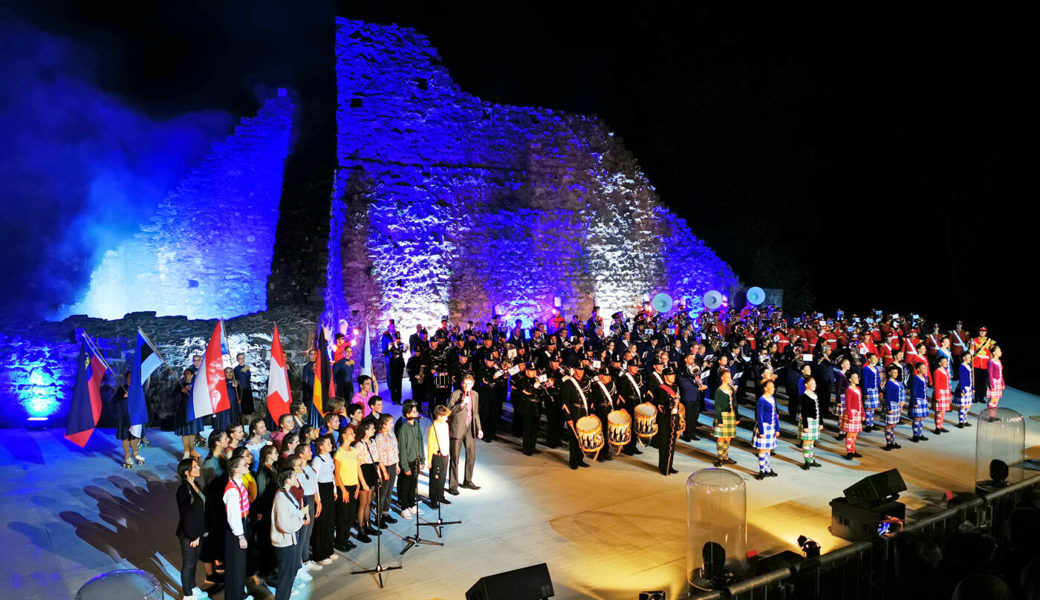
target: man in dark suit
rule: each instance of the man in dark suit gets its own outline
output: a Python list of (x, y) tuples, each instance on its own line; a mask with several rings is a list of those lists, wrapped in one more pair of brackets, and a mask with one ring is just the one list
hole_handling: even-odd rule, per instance
[(481, 489), (471, 481), (475, 460), (475, 440), (483, 438), (483, 432), (480, 421), (478, 395), (474, 390), (474, 378), (472, 373), (465, 373), (462, 382), (462, 388), (453, 392), (447, 405), (451, 412), (449, 419), (450, 455), (450, 486), (447, 492), (458, 496), (458, 464), (461, 450), (465, 445), (466, 460), (463, 487), (474, 490)]

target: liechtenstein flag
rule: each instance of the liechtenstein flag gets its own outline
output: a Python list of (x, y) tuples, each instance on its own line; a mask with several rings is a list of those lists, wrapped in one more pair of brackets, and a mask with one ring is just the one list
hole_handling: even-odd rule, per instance
[(85, 447), (97, 425), (102, 406), (100, 387), (106, 369), (100, 357), (82, 339), (74, 388), (66, 423), (66, 439), (81, 447)]
[(202, 364), (192, 383), (191, 400), (188, 407), (187, 418), (188, 422), (231, 408), (225, 380), (222, 347), (223, 331), (222, 322), (218, 321), (204, 354)]

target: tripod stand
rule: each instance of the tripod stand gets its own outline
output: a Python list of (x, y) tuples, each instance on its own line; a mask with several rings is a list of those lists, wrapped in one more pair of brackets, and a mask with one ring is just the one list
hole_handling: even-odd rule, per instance
[(378, 584), (380, 589), (384, 588), (382, 573), (386, 571), (401, 569), (403, 565), (391, 566), (383, 566), (381, 563), (381, 542), (383, 530), (382, 525), (382, 513), (380, 507), (380, 494), (381, 482), (377, 482), (375, 489), (375, 504), (377, 515), (377, 533), (376, 537), (377, 547), (377, 562), (375, 568), (353, 571), (350, 574), (363, 574), (376, 573), (378, 580)]

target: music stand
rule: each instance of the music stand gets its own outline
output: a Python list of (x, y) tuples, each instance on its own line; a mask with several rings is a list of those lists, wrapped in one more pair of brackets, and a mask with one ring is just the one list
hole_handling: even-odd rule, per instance
[(390, 566), (383, 566), (381, 563), (381, 542), (383, 530), (382, 525), (382, 513), (379, 507), (380, 490), (381, 484), (375, 487), (375, 504), (377, 515), (377, 533), (376, 537), (377, 545), (377, 561), (376, 568), (353, 571), (350, 573), (354, 575), (375, 573), (377, 575), (379, 588), (383, 590), (384, 586), (382, 577), (382, 573), (386, 571), (401, 569), (404, 565)]

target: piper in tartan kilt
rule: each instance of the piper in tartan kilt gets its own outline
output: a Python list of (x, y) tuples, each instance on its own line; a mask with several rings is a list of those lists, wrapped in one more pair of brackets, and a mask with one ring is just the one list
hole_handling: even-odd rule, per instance
[(905, 395), (905, 391), (899, 377), (900, 369), (894, 363), (887, 368), (887, 381), (885, 385), (885, 398), (886, 408), (885, 429), (886, 445), (882, 448), (887, 451), (902, 448), (895, 440), (895, 429), (900, 422)]
[(957, 428), (971, 427), (972, 425), (967, 419), (974, 398), (973, 385), (973, 378), (974, 374), (971, 364), (972, 359), (970, 354), (966, 352), (960, 355), (959, 377), (957, 395), (958, 417)]
[(943, 421), (945, 412), (950, 411), (951, 405), (952, 393), (950, 387), (950, 378), (948, 368), (948, 358), (942, 354), (938, 354), (938, 361), (939, 367), (933, 372), (933, 408), (935, 412), (935, 428), (934, 433), (938, 435), (949, 431), (943, 427)]
[(845, 458), (849, 460), (862, 456), (854, 449), (859, 432), (862, 430), (862, 418), (863, 414), (862, 393), (859, 387), (859, 374), (853, 371), (848, 374), (849, 385), (846, 391), (845, 405), (842, 417), (843, 430), (846, 434), (845, 440), (846, 452)]
[(736, 405), (733, 398), (734, 392), (732, 385), (732, 373), (724, 367), (719, 370), (720, 383), (714, 394), (714, 434), (717, 440), (717, 459), (713, 462), (716, 467), (726, 464), (737, 464), (729, 456), (730, 441), (736, 436)]
[(863, 392), (864, 399), (863, 403), (865, 422), (864, 431), (869, 432), (873, 431), (875, 412), (880, 406), (880, 372), (877, 366), (878, 362), (877, 354), (871, 353), (867, 355), (867, 363), (863, 368), (862, 374)]
[(925, 374), (927, 371), (927, 363), (916, 363), (916, 373), (911, 382), (911, 390), (910, 415), (912, 419), (913, 436), (911, 442), (927, 441), (928, 438), (923, 435), (923, 421), (928, 416), (929, 410), (929, 406), (927, 396), (927, 379)]
[(758, 400), (756, 410), (756, 418), (755, 435), (753, 439), (753, 446), (758, 450), (760, 472), (755, 477), (760, 480), (768, 476), (773, 477), (778, 476), (772, 470), (770, 464), (770, 454), (775, 447), (779, 436), (779, 424), (774, 395), (776, 382), (771, 379), (766, 379), (763, 383), (763, 394)]
[(989, 408), (997, 408), (1005, 387), (1001, 360), (1002, 350), (999, 346), (994, 345), (992, 349), (991, 358), (988, 363), (988, 386), (986, 395)]
[(816, 394), (817, 384), (816, 380), (811, 376), (805, 379), (805, 390), (800, 398), (801, 410), (800, 433), (804, 462), (802, 466), (803, 470), (807, 470), (811, 467), (821, 467), (822, 465), (814, 459), (814, 442), (819, 439), (820, 429), (820, 411), (819, 400)]

